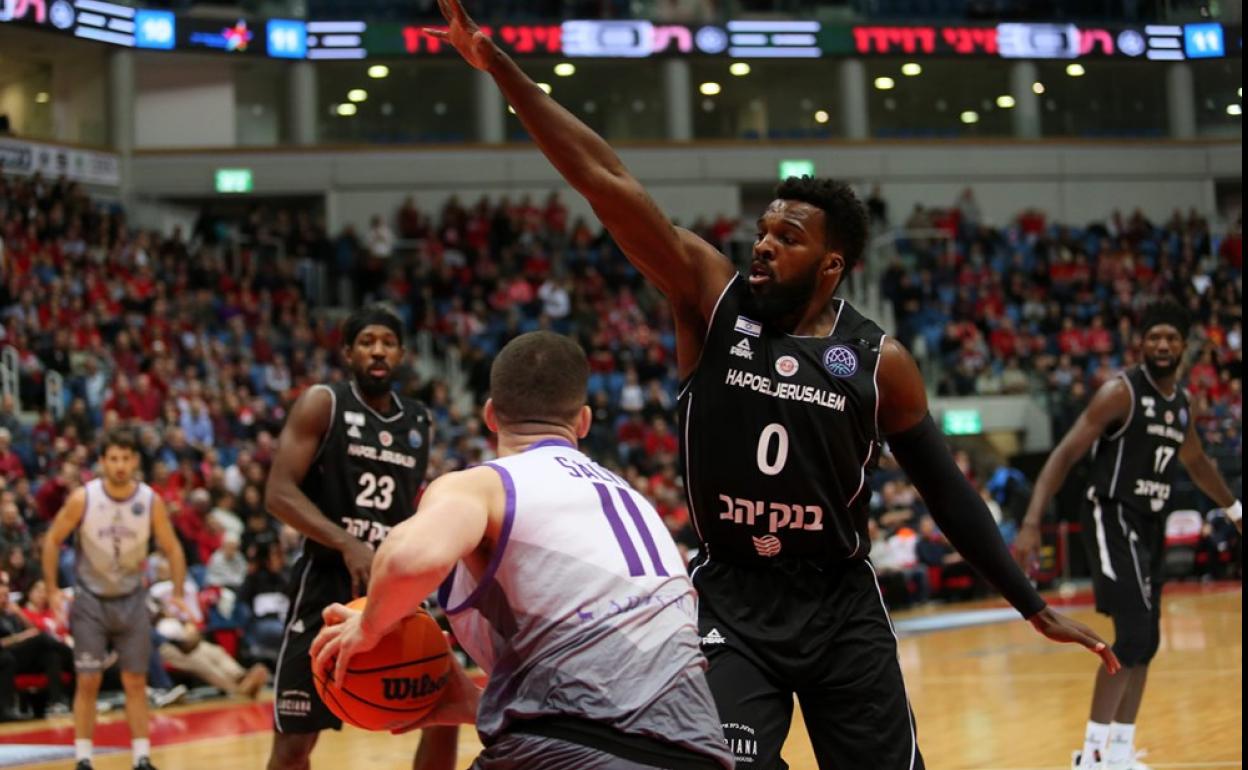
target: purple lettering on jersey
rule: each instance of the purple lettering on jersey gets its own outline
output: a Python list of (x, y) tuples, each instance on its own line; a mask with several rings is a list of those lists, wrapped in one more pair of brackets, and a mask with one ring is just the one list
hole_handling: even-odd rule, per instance
[(629, 569), (630, 576), (641, 576), (645, 574), (638, 554), (618, 513), (610, 490), (604, 484), (594, 483), (593, 485), (599, 496), (604, 514), (620, 546)]
[(574, 463), (562, 457), (555, 457), (554, 460), (561, 466), (568, 470), (569, 474), (572, 478), (581, 478), (581, 474)]
[(657, 549), (656, 544), (643, 518), (640, 510), (633, 499), (632, 492), (626, 489), (621, 489), (620, 494), (625, 507), (642, 538), (643, 543), (650, 557), (658, 576), (669, 577)]

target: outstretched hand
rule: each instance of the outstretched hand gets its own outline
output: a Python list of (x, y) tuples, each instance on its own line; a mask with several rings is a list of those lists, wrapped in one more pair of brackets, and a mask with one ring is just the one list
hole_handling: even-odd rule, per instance
[(488, 69), (494, 44), (466, 12), (460, 0), (438, 0), (438, 6), (449, 25), (447, 29), (424, 28), (424, 33), (433, 37), (450, 43), (470, 65), (481, 70)]
[(1034, 628), (1049, 639), (1061, 643), (1078, 643), (1100, 656), (1107, 670), (1111, 675), (1116, 673), (1121, 669), (1121, 665), (1108, 644), (1086, 625), (1062, 615), (1048, 606), (1029, 619)]

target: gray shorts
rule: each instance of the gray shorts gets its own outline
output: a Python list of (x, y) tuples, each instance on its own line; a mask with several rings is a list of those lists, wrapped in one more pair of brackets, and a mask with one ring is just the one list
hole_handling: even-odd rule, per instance
[(103, 671), (103, 663), (110, 645), (118, 653), (121, 670), (128, 673), (146, 673), (149, 669), (152, 624), (144, 590), (139, 590), (129, 595), (113, 598), (102, 598), (80, 588), (75, 591), (70, 613), (70, 631), (74, 641), (74, 662), (76, 671), (83, 673), (97, 673)]
[(585, 746), (557, 739), (517, 733), (511, 733), (501, 737), (479, 755), (471, 766), (469, 770), (656, 770), (656, 766), (640, 764)]

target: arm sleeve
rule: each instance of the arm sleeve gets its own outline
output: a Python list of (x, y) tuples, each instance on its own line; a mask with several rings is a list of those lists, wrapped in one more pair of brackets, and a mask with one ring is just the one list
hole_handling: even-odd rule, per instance
[(1015, 564), (987, 508), (955, 463), (942, 435), (929, 414), (917, 426), (886, 438), (902, 469), (907, 473), (926, 503), (934, 520), (954, 548), (996, 587), (1005, 598), (1027, 619), (1047, 606), (1025, 575)]

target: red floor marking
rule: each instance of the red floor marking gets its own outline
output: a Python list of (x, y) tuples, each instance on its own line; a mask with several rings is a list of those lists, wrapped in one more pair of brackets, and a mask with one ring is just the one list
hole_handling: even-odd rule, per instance
[[(154, 747), (183, 743), (209, 738), (271, 731), (273, 722), (273, 707), (271, 703), (248, 703), (174, 715), (155, 713), (151, 715), (151, 740)], [(4, 743), (51, 744), (70, 744), (73, 740), (73, 725), (57, 728), (46, 728), (24, 732), (3, 734)], [(118, 720), (97, 724), (94, 739), (96, 746), (126, 748), (130, 746), (130, 732), (123, 715)]]

